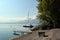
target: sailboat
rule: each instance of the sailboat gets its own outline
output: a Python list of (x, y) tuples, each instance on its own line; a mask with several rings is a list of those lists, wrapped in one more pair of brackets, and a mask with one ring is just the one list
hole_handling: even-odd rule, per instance
[[(29, 24), (29, 11), (28, 14), (28, 24), (22, 26), (26, 28), (31, 28), (29, 29), (33, 28), (33, 25), (31, 24)], [(15, 32), (12, 34), (16, 35), (20, 35), (16, 32), (28, 33), (29, 32), (18, 31), (13, 31)]]
[(28, 24), (24, 25), (23, 26), (23, 27), (28, 28), (33, 28), (33, 25), (29, 23), (29, 11), (28, 13)]

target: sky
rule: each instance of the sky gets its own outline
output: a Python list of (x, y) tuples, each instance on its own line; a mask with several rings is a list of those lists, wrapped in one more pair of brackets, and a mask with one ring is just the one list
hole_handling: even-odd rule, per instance
[(27, 18), (28, 13), (29, 11), (29, 16), (31, 19), (35, 19), (38, 12), (36, 7), (37, 5), (37, 1), (35, 0), (0, 0), (0, 22), (6, 22), (17, 21), (26, 20)]

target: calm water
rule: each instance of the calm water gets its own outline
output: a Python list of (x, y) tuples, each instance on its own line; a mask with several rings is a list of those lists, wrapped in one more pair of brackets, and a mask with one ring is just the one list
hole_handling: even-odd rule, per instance
[(28, 31), (26, 30), (30, 30), (22, 27), (24, 25), (22, 24), (0, 24), (0, 40), (8, 40), (13, 37), (15, 37), (15, 35), (13, 35), (13, 31), (16, 30), (20, 30), (20, 31), (24, 30)]
[(0, 24), (0, 40), (9, 40), (10, 38), (15, 36), (14, 34), (13, 36), (13, 31), (19, 28), (21, 31), (23, 29), (24, 30), (21, 24)]

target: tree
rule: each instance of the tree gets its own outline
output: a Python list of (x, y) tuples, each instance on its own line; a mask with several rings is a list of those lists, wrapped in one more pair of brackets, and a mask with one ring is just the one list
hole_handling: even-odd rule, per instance
[(37, 0), (38, 2), (38, 7), (37, 5), (38, 13), (37, 17), (40, 21), (42, 19), (44, 21), (50, 22), (48, 23), (53, 25), (51, 26), (55, 28), (60, 28), (60, 0)]

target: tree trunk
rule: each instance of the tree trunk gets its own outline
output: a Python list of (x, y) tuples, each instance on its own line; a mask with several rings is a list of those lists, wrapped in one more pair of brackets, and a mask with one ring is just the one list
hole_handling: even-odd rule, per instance
[(51, 21), (53, 22), (53, 28), (56, 28), (56, 24), (55, 20)]

